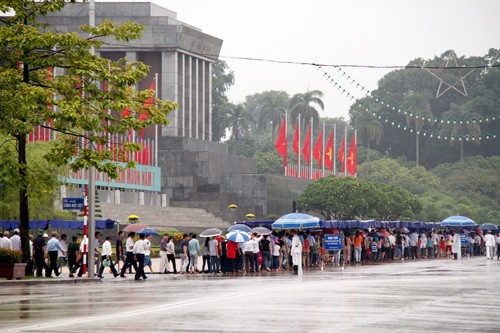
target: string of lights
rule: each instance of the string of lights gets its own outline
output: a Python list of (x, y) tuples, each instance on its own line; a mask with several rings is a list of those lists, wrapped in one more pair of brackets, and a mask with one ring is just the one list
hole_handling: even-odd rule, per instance
[[(409, 125), (389, 118), (383, 114), (375, 110), (365, 103), (358, 99), (356, 99), (355, 104), (360, 110), (371, 113), (380, 120), (393, 126), (395, 126), (411, 133), (415, 132), (418, 135), (422, 135), (426, 137), (434, 138), (453, 141), (455, 140), (460, 141), (464, 140), (467, 141), (471, 141), (489, 139), (495, 139), (498, 135), (500, 138), (500, 132), (495, 132), (476, 135), (453, 135), (422, 129), (415, 128)], [(351, 99), (355, 99), (355, 96), (353, 95), (333, 78), (320, 66), (318, 69), (322, 71), (325, 78), (342, 94)]]
[[(421, 119), (425, 121), (437, 123), (458, 124), (481, 123), (485, 120), (487, 122), (491, 120), (493, 121), (500, 118), (500, 113), (491, 115), (482, 116), (471, 118), (462, 118), (458, 119), (452, 118), (444, 118), (431, 116), (427, 116), (402, 108), (398, 106), (394, 103), (385, 99), (362, 86), (354, 79), (340, 67), (334, 66), (337, 70), (337, 73), (341, 74), (341, 77), (351, 84), (356, 85), (355, 87), (366, 93), (367, 96), (374, 99), (376, 103), (378, 102), (389, 110), (394, 111), (408, 115), (417, 119)], [(330, 78), (329, 74), (327, 78)]]

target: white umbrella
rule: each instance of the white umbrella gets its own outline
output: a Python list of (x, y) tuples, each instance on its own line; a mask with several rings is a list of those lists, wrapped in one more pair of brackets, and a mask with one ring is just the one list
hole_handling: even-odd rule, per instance
[(220, 229), (216, 228), (209, 228), (211, 229), (204, 230), (200, 235), (200, 237), (212, 237), (217, 236), (222, 234), (222, 231)]

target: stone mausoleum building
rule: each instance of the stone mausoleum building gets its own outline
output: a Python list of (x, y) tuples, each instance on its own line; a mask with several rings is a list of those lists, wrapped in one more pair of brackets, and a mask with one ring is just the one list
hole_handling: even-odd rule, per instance
[[(223, 40), (206, 34), (200, 29), (178, 20), (175, 12), (148, 2), (96, 2), (95, 24), (108, 20), (118, 23), (134, 21), (144, 25), (143, 38), (126, 43), (111, 41), (95, 52), (103, 57), (115, 60), (126, 58), (130, 61), (140, 61), (152, 67), (148, 77), (139, 84), (139, 90), (149, 89), (156, 72), (158, 76), (158, 97), (178, 102), (179, 108), (168, 115), (170, 124), (160, 128), (158, 144), (158, 166), (161, 177), (154, 178), (161, 183), (152, 191), (139, 187), (119, 188), (111, 185), (99, 187), (99, 194), (103, 203), (170, 207), (201, 208), (226, 221), (242, 220), (247, 213), (253, 213), (258, 219), (271, 214), (282, 215), (291, 211), (292, 201), (298, 197), (309, 181), (281, 176), (258, 175), (255, 160), (229, 155), (227, 144), (212, 142), (212, 65), (218, 58)], [(78, 27), (89, 22), (89, 3), (84, 3), (66, 4), (61, 12), (49, 14), (45, 19), (57, 30), (63, 32), (81, 32)], [(154, 138), (154, 128), (146, 129), (145, 137)], [(227, 206), (234, 203), (239, 207), (237, 212), (230, 211)], [(146, 211), (137, 214), (147, 215)]]

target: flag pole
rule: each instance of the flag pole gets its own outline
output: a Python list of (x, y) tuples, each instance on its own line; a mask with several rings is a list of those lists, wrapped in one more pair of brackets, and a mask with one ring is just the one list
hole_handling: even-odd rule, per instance
[[(154, 166), (157, 167), (158, 167), (158, 124), (155, 124), (155, 133), (154, 152)], [(155, 73), (155, 97), (158, 98), (158, 73)]]
[[(286, 155), (287, 154), (288, 156), (288, 148), (287, 133), (288, 125), (287, 127), (288, 115), (287, 110), (285, 110), (285, 139), (287, 143)], [(286, 163), (285, 168), (285, 176), (288, 176), (288, 171), (287, 173), (288, 167), (288, 163)]]
[(313, 155), (312, 157), (313, 149), (313, 138), (312, 140), (314, 130), (313, 117), (311, 117), (310, 121), (311, 127), (310, 146), (310, 155), (309, 159), (310, 163), (309, 168), (309, 179), (313, 179)]
[(322, 146), (322, 151), (320, 155), (322, 159), (322, 175), (324, 178), (325, 174), (325, 160), (324, 156), (325, 150), (325, 138), (326, 134), (325, 129), (325, 121), (323, 121), (323, 129)]
[[(356, 149), (357, 147), (357, 130), (356, 128), (354, 134), (355, 143)], [(357, 178), (357, 165), (356, 167), (356, 171), (354, 175), (354, 178)], [(356, 150), (356, 156), (357, 154), (357, 149)], [(356, 162), (357, 164), (357, 160), (356, 158)]]
[(344, 162), (343, 160), (344, 166), (344, 177), (347, 177), (347, 142), (348, 141), (347, 136), (347, 125), (345, 128), (344, 139), (345, 137), (344, 144)]
[(336, 145), (337, 140), (336, 137), (336, 124), (334, 124), (333, 135), (333, 157), (332, 155), (333, 161), (333, 174), (336, 175), (336, 158), (337, 160)]
[(298, 150), (297, 154), (298, 162), (298, 178), (302, 178), (301, 169), (301, 148), (300, 150), (301, 144), (301, 118), (299, 113), (298, 118)]

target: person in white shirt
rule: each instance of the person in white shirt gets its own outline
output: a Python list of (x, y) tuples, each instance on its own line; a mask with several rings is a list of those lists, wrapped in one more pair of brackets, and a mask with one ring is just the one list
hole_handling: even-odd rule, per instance
[(151, 259), (151, 255), (154, 254), (151, 248), (151, 245), (152, 235), (147, 235), (144, 241), (146, 244), (147, 249), (145, 253), (144, 263), (144, 267), (148, 266), (151, 273), (153, 273), (152, 263)]
[(493, 259), (494, 254), (495, 242), (495, 238), (491, 232), (492, 231), (487, 231), (487, 233), (484, 237), (485, 244), (486, 248), (486, 255), (487, 259)]
[(12, 249), (14, 250), (21, 251), (21, 240), (19, 234), (19, 229), (15, 229), (14, 232), (14, 233), (10, 239), (10, 240), (12, 244)]
[(125, 274), (126, 270), (132, 266), (134, 269), (136, 273), (137, 271), (137, 265), (135, 260), (133, 251), (134, 247), (134, 242), (135, 232), (129, 232), (125, 247), (126, 255), (125, 263), (122, 268), (120, 273), (120, 277), (125, 278)]
[(292, 257), (293, 267), (294, 271), (292, 272), (295, 274), (302, 275), (302, 244), (297, 233), (295, 229), (291, 229), (290, 233), (292, 237), (291, 253)]
[(146, 251), (148, 250), (147, 245), (145, 241), (145, 235), (143, 234), (139, 234), (139, 240), (133, 244), (133, 252), (135, 260), (138, 262), (138, 265), (135, 276), (135, 280), (140, 280), (141, 276), (145, 281), (147, 278), (144, 272), (144, 259)]
[(168, 238), (167, 249), (167, 254), (168, 262), (172, 262), (173, 272), (175, 274), (179, 273), (178, 272), (176, 268), (175, 251), (175, 245), (173, 241), (173, 236), (169, 236)]
[(10, 239), (10, 233), (7, 231), (5, 231), (3, 235), (4, 235), (4, 237), (0, 239), (0, 248), (3, 248), (11, 250), (13, 249), (12, 247), (12, 243)]
[(103, 272), (105, 267), (104, 263), (105, 259), (109, 261), (109, 267), (111, 270), (115, 278), (119, 275), (117, 271), (111, 258), (112, 253), (111, 238), (110, 236), (106, 236), (105, 241), (102, 246), (101, 259), (101, 264), (98, 275), (99, 278), (103, 278)]
[(58, 251), (58, 256), (57, 269), (60, 270), (60, 274), (62, 272), (62, 268), (60, 268), (64, 265), (66, 265), (67, 259), (66, 255), (67, 251), (67, 244), (66, 242), (67, 236), (66, 234), (62, 234), (60, 238), (59, 242), (63, 251)]

